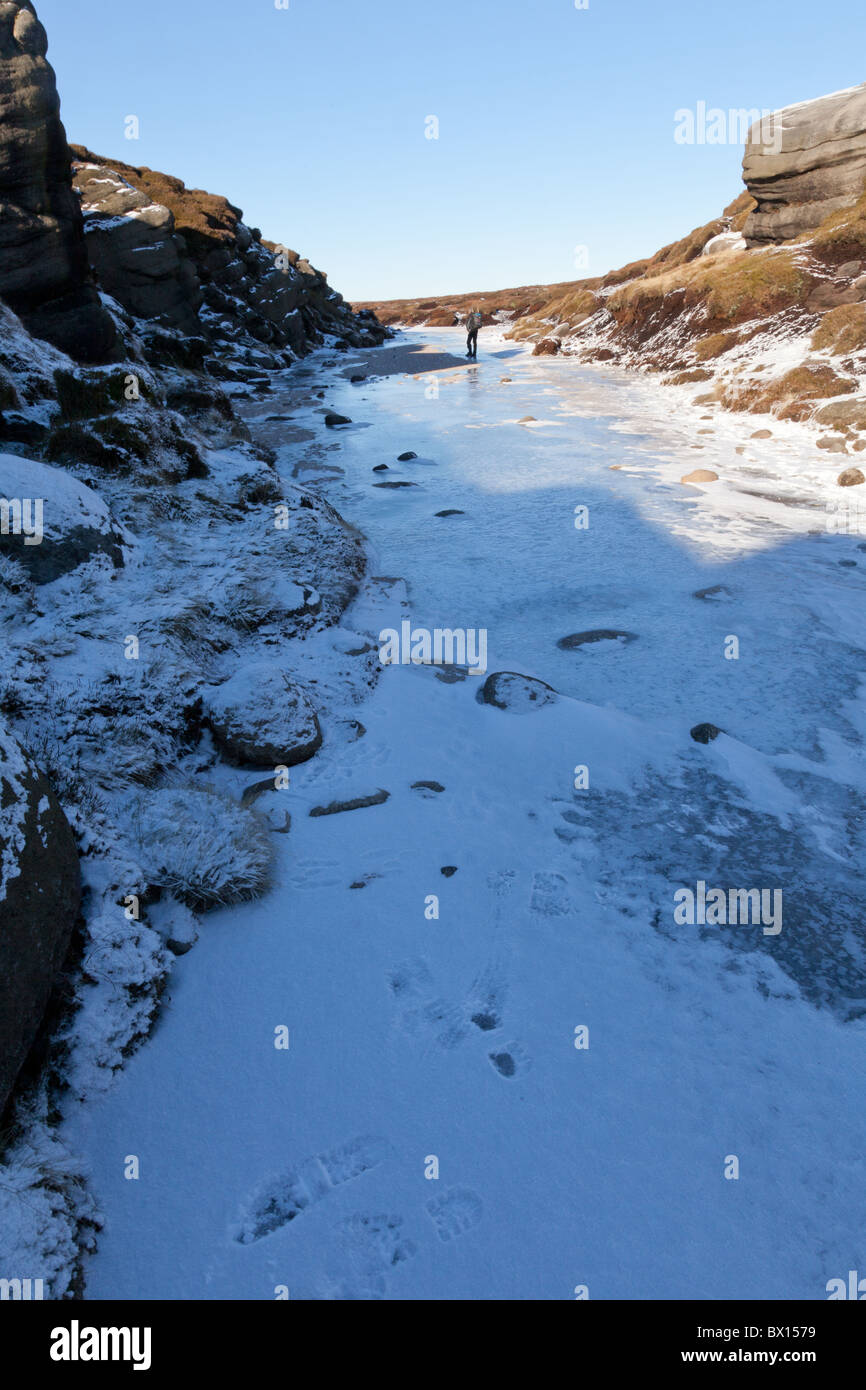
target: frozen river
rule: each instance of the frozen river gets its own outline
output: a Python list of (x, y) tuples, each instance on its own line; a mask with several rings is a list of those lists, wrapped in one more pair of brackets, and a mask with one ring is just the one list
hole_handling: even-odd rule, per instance
[[(326, 397), (298, 404), (296, 384), (283, 393), (296, 422), (317, 429), (313, 449), (283, 448), (282, 473), (319, 488), (369, 540), (369, 579), (333, 645), (376, 644), (385, 628), (484, 630), (488, 671), (517, 671), (547, 682), (560, 698), (514, 713), (477, 702), (484, 677), (407, 664), (385, 668), (370, 698), (326, 720), (323, 752), (292, 773), (292, 834), (280, 839), (279, 883), (265, 900), (209, 916), (194, 950), (177, 963), (161, 1022), (109, 1091), (67, 1127), (88, 1160), (107, 1224), (87, 1268), (89, 1297), (316, 1299), (826, 1298), (825, 1283), (863, 1265), (859, 1218), (866, 1168), (862, 1098), (866, 994), (863, 911), (863, 535), (827, 526), (835, 494), (795, 430), (747, 447), (708, 408), (689, 404), (665, 417), (645, 383), (528, 353), (483, 333), (478, 365), (351, 382), (318, 360), (305, 364)], [(782, 893), (779, 928), (676, 921), (675, 893), (698, 887)], [(321, 800), (365, 795), (387, 789), (387, 803), (317, 819), (306, 812)], [(445, 331), (407, 336), (459, 353), (463, 338)], [(719, 472), (720, 482), (693, 489), (678, 479), (698, 466)], [(695, 742), (689, 729), (706, 721), (724, 731), (710, 743)], [(352, 418), (349, 428), (321, 430), (325, 407)], [(561, 638), (600, 631), (620, 635), (561, 648)], [(140, 1158), (140, 1179), (124, 1178), (126, 1156)], [(362, 721), (363, 737), (346, 737), (347, 716)]]

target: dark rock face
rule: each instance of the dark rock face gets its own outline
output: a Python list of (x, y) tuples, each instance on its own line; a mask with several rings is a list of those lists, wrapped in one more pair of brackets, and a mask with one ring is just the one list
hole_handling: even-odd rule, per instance
[(0, 1115), (41, 1024), (59, 970), (65, 957), (81, 901), (81, 885), (77, 851), (72, 833), (56, 798), (39, 770), (0, 724)]
[(337, 346), (378, 346), (389, 333), (372, 315), (357, 315), (327, 283), (327, 277), (291, 249), (263, 240), (260, 232), (245, 225), (242, 211), (223, 197), (187, 187), (182, 181), (150, 169), (103, 157), (82, 146), (73, 146), (77, 180), (84, 202), (84, 219), (90, 253), (103, 285), (129, 312), (190, 333), (190, 317), (213, 343), (244, 344), (301, 355), (322, 342), (324, 333), (339, 335)]
[(70, 159), (53, 69), (46, 60), (47, 38), (31, 3), (0, 3), (0, 297), (18, 314), (31, 332), (83, 361), (102, 361), (113, 347), (116, 329), (101, 304), (90, 275), (80, 207), (71, 185)]
[(197, 274), (182, 237), (175, 233), (174, 216), (168, 208), (157, 204), (110, 169), (77, 161), (74, 166), (74, 186), (80, 196), (89, 257), (101, 287), (133, 315), (193, 334), (201, 331), (197, 310), (204, 301)]

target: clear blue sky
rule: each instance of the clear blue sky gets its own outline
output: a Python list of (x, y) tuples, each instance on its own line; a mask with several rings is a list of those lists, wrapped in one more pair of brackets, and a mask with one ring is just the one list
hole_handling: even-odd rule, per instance
[[(402, 297), (566, 280), (600, 272), (645, 255), (713, 217), (740, 189), (741, 149), (731, 145), (677, 145), (673, 138), (675, 110), (695, 107), (774, 108), (864, 81), (864, 0), (589, 0), (589, 9), (577, 10), (573, 0), (290, 0), (286, 11), (259, 0), (34, 0), (48, 33), (69, 139), (134, 164), (145, 164), (229, 197), (244, 209), (247, 222), (308, 256), (349, 299)], [(124, 117), (135, 114), (142, 124), (139, 142), (124, 139)], [(575, 270), (574, 247), (588, 247), (589, 269)], [(439, 140), (425, 139), (425, 119), (439, 119)]]

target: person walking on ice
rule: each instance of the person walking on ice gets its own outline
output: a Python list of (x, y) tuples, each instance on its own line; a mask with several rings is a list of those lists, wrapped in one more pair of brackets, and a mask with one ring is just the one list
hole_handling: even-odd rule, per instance
[(478, 331), (482, 325), (483, 319), (481, 312), (477, 309), (473, 309), (467, 317), (466, 323), (468, 335), (467, 340), (467, 357), (472, 358), (477, 358), (477, 343)]

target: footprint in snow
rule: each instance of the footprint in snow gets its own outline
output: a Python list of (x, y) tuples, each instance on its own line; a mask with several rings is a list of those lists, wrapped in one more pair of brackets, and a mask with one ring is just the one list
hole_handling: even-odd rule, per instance
[(483, 1216), (483, 1204), (477, 1194), (468, 1188), (452, 1188), (426, 1202), (425, 1208), (433, 1223), (440, 1240), (446, 1242), (456, 1238), (478, 1225)]
[(513, 1041), (489, 1052), (489, 1060), (498, 1074), (507, 1079), (512, 1079), (523, 1075), (531, 1065), (531, 1059), (525, 1048), (518, 1042)]
[(327, 1259), (328, 1297), (335, 1300), (358, 1301), (381, 1300), (386, 1297), (389, 1276), (398, 1271), (403, 1264), (414, 1256), (417, 1248), (412, 1240), (404, 1237), (402, 1217), (386, 1214), (354, 1213), (338, 1223), (333, 1232), (332, 1248)]
[(376, 1137), (360, 1137), (305, 1160), (285, 1173), (264, 1182), (251, 1199), (246, 1211), (234, 1233), (234, 1237), (239, 1243), (250, 1244), (278, 1230), (315, 1205), (336, 1188), (360, 1176), (381, 1164), (391, 1151), (386, 1140)]
[(470, 1022), (482, 1032), (494, 1031), (501, 1026), (503, 1008), (507, 990), (505, 974), (498, 962), (490, 962), (476, 978), (471, 987), (465, 1003), (466, 1012)]
[(530, 901), (531, 910), (543, 916), (555, 917), (568, 915), (571, 910), (567, 881), (561, 874), (545, 871), (534, 873)]
[(389, 972), (388, 983), (393, 998), (398, 1007), (401, 1026), (412, 1036), (429, 1036), (440, 1046), (447, 1050), (453, 1049), (465, 1038), (467, 1031), (466, 1020), (461, 1009), (449, 1004), (436, 993), (433, 978), (425, 962), (421, 959), (406, 962)]

